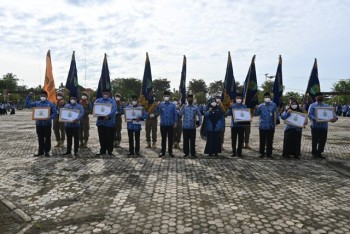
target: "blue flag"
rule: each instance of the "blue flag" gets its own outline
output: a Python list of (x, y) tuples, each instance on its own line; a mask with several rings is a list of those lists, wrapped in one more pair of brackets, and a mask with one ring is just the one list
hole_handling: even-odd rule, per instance
[(75, 51), (73, 51), (72, 58), (68, 75), (65, 88), (66, 87), (69, 91), (69, 95), (71, 96), (75, 96), (77, 98), (77, 102), (79, 102), (78, 82), (77, 68), (76, 66), (75, 55)]
[(186, 65), (187, 63), (185, 55), (184, 55), (182, 68), (181, 77), (180, 83), (179, 90), (181, 94), (181, 104), (185, 104), (186, 102)]
[(283, 87), (282, 70), (282, 59), (280, 54), (279, 59), (279, 61), (276, 73), (273, 89), (273, 95), (274, 93), (273, 101), (277, 106), (278, 108), (281, 104), (281, 100), (283, 93)]
[(228, 58), (226, 72), (224, 81), (224, 85), (221, 97), (223, 105), (227, 111), (230, 105), (231, 99), (235, 99), (236, 95), (236, 87), (235, 78), (234, 78), (232, 62), (230, 52), (228, 52)]
[(107, 60), (107, 56), (105, 53), (100, 79), (98, 84), (97, 97), (97, 98), (101, 98), (103, 90), (107, 90), (111, 91), (110, 75)]
[(321, 91), (320, 86), (320, 84), (318, 74), (317, 59), (315, 58), (314, 64), (312, 69), (310, 77), (308, 83), (305, 95), (305, 99), (307, 99), (306, 103), (310, 103), (309, 104), (315, 101), (315, 95), (316, 93)]
[(251, 64), (249, 68), (248, 73), (245, 80), (244, 84), (243, 91), (244, 104), (249, 108), (254, 108), (257, 104), (258, 106), (258, 92), (257, 79), (255, 65), (255, 56), (256, 58), (255, 54), (252, 59)]
[(149, 110), (154, 101), (153, 96), (153, 85), (152, 78), (150, 61), (148, 55), (148, 53), (146, 53), (146, 57), (144, 73), (142, 82), (142, 86), (141, 93), (140, 102), (145, 108)]

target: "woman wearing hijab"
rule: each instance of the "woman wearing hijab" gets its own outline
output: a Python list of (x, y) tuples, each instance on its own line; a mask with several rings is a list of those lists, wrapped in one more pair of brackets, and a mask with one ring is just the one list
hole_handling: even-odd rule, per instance
[[(286, 125), (284, 133), (283, 152), (283, 157), (289, 157), (289, 155), (292, 155), (299, 159), (300, 155), (301, 142), (302, 132), (302, 128), (293, 125), (287, 124)], [(282, 113), (281, 117), (284, 121), (285, 120), (291, 115), (292, 111), (303, 113), (302, 109), (300, 108), (298, 103), (296, 100), (292, 100), (290, 106)]]
[(215, 99), (216, 98), (212, 98), (209, 103), (208, 109), (205, 113), (205, 119), (206, 117), (205, 125), (205, 129), (207, 133), (207, 139), (204, 153), (206, 154), (218, 156), (219, 153), (221, 153), (221, 131), (223, 131), (225, 118), (224, 120), (224, 113), (221, 108), (219, 108)]

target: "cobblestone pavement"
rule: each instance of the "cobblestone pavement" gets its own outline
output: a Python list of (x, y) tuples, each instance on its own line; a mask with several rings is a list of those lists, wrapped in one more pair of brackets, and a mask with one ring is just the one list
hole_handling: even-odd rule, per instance
[[(277, 126), (274, 143), (276, 160), (258, 160), (258, 142), (257, 119), (253, 120), (251, 139), (252, 150), (243, 150), (244, 159), (230, 158), (230, 130), (226, 127), (225, 150), (221, 157), (217, 158), (200, 155), (198, 159), (182, 159), (180, 150), (175, 150), (176, 158), (158, 158), (159, 149), (145, 149), (146, 144), (142, 141), (142, 156), (134, 157), (127, 157), (127, 135), (124, 127), (123, 131), (122, 148), (115, 151), (114, 156), (101, 158), (94, 155), (98, 152), (97, 130), (91, 117), (91, 123), (89, 148), (80, 150), (80, 158), (63, 157), (66, 148), (53, 148), (51, 158), (36, 158), (32, 155), (38, 150), (35, 130), (30, 111), (18, 111), (15, 116), (0, 116), (0, 195), (10, 200), (33, 218), (26, 233), (350, 233), (350, 180), (326, 165), (324, 160), (312, 160), (310, 153), (310, 128), (303, 131), (302, 160), (285, 160), (280, 157), (283, 137), (283, 125)], [(325, 153), (328, 160), (346, 161), (350, 160), (350, 118), (341, 118), (338, 122), (331, 125)], [(203, 152), (205, 142), (198, 138), (197, 143), (198, 154)], [(145, 139), (143, 130), (140, 138)]]

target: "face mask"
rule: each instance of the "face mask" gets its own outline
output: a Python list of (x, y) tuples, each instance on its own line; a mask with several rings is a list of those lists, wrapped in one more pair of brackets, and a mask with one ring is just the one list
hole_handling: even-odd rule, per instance
[(70, 100), (71, 104), (76, 104), (76, 100), (74, 99), (72, 99)]
[(211, 105), (213, 107), (214, 107), (218, 104), (216, 102), (212, 102)]
[(87, 96), (82, 96), (81, 98), (84, 100), (88, 99), (87, 98)]
[(108, 99), (109, 95), (103, 95), (104, 100), (105, 99)]
[(221, 102), (221, 99), (216, 99), (216, 102), (219, 103)]
[(291, 109), (297, 109), (298, 105), (291, 105)]
[(241, 102), (242, 104), (242, 99), (236, 99), (236, 103), (240, 104)]
[(164, 97), (164, 101), (169, 101), (170, 97), (166, 97), (168, 96)]
[(132, 101), (132, 105), (135, 105), (133, 106), (137, 105), (137, 101)]
[(115, 99), (116, 101), (120, 101), (120, 97), (116, 97)]
[(265, 98), (264, 99), (265, 103), (269, 103), (271, 100), (271, 99), (267, 97)]
[(324, 97), (320, 97), (316, 99), (318, 103), (319, 101), (319, 103), (323, 102), (324, 99), (322, 98)]
[(60, 100), (62, 99), (62, 96), (57, 96), (57, 99)]
[(46, 101), (48, 99), (45, 97), (40, 97), (41, 102), (42, 101)]

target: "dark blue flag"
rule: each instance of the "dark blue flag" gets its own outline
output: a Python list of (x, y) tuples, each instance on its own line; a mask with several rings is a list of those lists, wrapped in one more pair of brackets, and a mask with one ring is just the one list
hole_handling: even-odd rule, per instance
[(233, 72), (233, 68), (232, 63), (230, 52), (228, 52), (228, 58), (226, 72), (224, 81), (224, 85), (221, 97), (223, 105), (226, 111), (229, 107), (231, 102), (231, 99), (235, 99), (236, 95), (236, 85), (234, 76)]
[(148, 53), (146, 53), (146, 57), (144, 73), (142, 83), (141, 95), (140, 99), (140, 103), (148, 110), (152, 105), (154, 101), (153, 92), (153, 85), (152, 78), (150, 61), (148, 55)]
[(280, 54), (279, 59), (279, 61), (276, 73), (273, 89), (273, 95), (274, 93), (273, 101), (277, 106), (278, 108), (281, 104), (281, 100), (283, 93), (283, 87), (282, 70), (282, 59)]
[(181, 104), (185, 104), (186, 102), (186, 62), (187, 64), (186, 59), (185, 55), (184, 55), (182, 68), (181, 77), (180, 83), (179, 90), (181, 94)]
[(310, 77), (308, 83), (305, 95), (306, 103), (310, 104), (311, 103), (315, 101), (315, 95), (316, 93), (321, 91), (320, 86), (320, 84), (318, 74), (317, 59), (315, 58), (314, 64), (312, 69)]
[(107, 56), (105, 53), (100, 79), (98, 84), (97, 97), (97, 98), (101, 98), (103, 90), (109, 90), (111, 91), (110, 75), (107, 60)]
[(79, 102), (78, 83), (78, 79), (76, 63), (75, 58), (75, 51), (73, 51), (72, 58), (68, 75), (65, 88), (66, 87), (69, 91), (69, 95), (71, 96), (75, 96), (76, 97), (78, 102)]
[(251, 64), (249, 68), (248, 73), (245, 80), (243, 90), (244, 104), (249, 108), (254, 108), (257, 104), (258, 106), (258, 92), (257, 79), (255, 65), (255, 56), (256, 58), (255, 54), (252, 59)]

